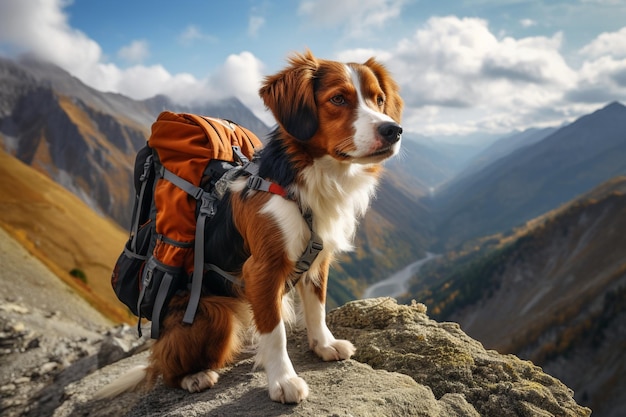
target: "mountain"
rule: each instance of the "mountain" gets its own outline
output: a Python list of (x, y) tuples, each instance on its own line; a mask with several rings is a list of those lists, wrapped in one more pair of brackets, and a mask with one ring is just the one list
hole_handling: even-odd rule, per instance
[(263, 141), (271, 129), (259, 119), (238, 99), (234, 97), (223, 99), (216, 102), (210, 102), (189, 106), (179, 104), (174, 102), (166, 96), (162, 95), (158, 95), (154, 97), (141, 102), (149, 111), (152, 116), (152, 121), (160, 113), (166, 110), (175, 112), (208, 115), (215, 117), (227, 119), (239, 123), (252, 131)]
[(166, 109), (216, 115), (227, 118), (246, 126), (254, 126), (258, 135), (265, 135), (269, 129), (240, 102), (233, 98), (196, 107), (177, 106), (162, 96), (141, 102), (118, 94), (100, 92), (86, 85), (60, 68), (48, 63), (26, 58), (18, 62), (0, 58), (0, 144), (8, 152), (47, 175), (77, 195), (95, 210), (110, 216), (122, 225), (129, 225), (131, 212), (132, 172), (136, 151), (144, 145), (149, 135), (151, 125), (161, 111)]
[(408, 194), (418, 198), (428, 196), (439, 186), (452, 178), (464, 167), (475, 148), (470, 146), (460, 145), (453, 146), (449, 144), (433, 141), (428, 138), (406, 134), (403, 138), (402, 147), (399, 155), (386, 163), (386, 168), (395, 184)]
[(594, 415), (610, 415), (610, 410), (626, 410), (626, 399), (622, 394), (626, 386), (626, 360), (623, 356), (623, 342), (626, 338), (626, 236), (626, 177), (616, 177), (575, 200), (530, 222), (520, 229), (494, 238), (498, 244), (465, 254), (452, 255), (423, 269), (411, 288), (412, 297), (426, 303), (438, 319), (456, 321), (471, 336), (479, 340), (488, 348), (516, 354), (544, 367), (575, 390), (578, 401), (594, 409)]
[(548, 136), (555, 132), (558, 128), (546, 128), (540, 129), (534, 128), (530, 128), (521, 132), (508, 135), (498, 140), (469, 160), (465, 169), (459, 173), (459, 177), (468, 177), (479, 172), (496, 161), (510, 154), (520, 148), (532, 145), (544, 139)]
[(438, 216), (438, 233), (443, 243), (449, 248), (469, 239), (510, 229), (546, 212), (591, 189), (595, 186), (615, 176), (626, 174), (626, 107), (619, 103), (615, 102), (560, 129), (535, 144), (519, 148), (506, 156), (499, 159), (473, 175), (460, 176), (435, 195), (434, 206)]

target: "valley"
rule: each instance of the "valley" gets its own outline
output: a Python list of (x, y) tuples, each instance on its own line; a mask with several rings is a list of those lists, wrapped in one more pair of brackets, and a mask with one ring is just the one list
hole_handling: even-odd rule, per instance
[(427, 253), (425, 258), (423, 258), (410, 264), (404, 268), (392, 274), (391, 276), (368, 287), (365, 291), (362, 298), (392, 297), (395, 298), (407, 293), (409, 281), (414, 275), (418, 274), (421, 268), (428, 262), (438, 258), (440, 256), (431, 253)]

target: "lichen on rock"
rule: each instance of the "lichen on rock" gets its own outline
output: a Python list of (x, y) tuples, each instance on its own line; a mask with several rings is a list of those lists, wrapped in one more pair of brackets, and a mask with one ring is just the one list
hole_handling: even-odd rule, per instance
[(460, 394), (483, 416), (555, 415), (564, 416), (588, 416), (592, 411), (575, 403), (572, 391), (556, 379), (546, 374), (538, 367), (513, 355), (502, 355), (493, 350), (488, 351), (477, 341), (466, 335), (456, 323), (439, 323), (427, 317), (424, 306), (417, 303), (410, 305), (398, 305), (394, 298), (377, 298), (351, 302), (329, 313), (328, 322), (336, 337), (351, 339), (358, 349), (353, 359), (370, 365), (374, 368), (401, 373), (411, 376), (416, 382), (428, 386), (438, 400), (449, 394)]

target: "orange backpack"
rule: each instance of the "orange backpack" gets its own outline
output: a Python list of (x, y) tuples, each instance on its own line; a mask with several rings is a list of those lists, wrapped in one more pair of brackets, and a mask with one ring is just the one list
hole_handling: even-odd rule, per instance
[[(152, 320), (151, 337), (158, 339), (161, 321), (170, 298), (179, 290), (190, 289), (191, 295), (183, 321), (187, 323), (193, 322), (202, 288), (202, 278), (206, 267), (204, 263), (204, 233), (206, 221), (215, 214), (216, 202), (220, 197), (214, 188), (226, 171), (247, 165), (262, 144), (252, 132), (230, 121), (189, 114), (162, 112), (154, 124), (147, 145), (138, 152), (135, 164), (135, 198), (129, 239), (113, 270), (111, 283), (118, 297), (135, 315)], [(222, 276), (236, 284), (236, 279), (219, 270)], [(141, 326), (137, 325), (141, 336)]]

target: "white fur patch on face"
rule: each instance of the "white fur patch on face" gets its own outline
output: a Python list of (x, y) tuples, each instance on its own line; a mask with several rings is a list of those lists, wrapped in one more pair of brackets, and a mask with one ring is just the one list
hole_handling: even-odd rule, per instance
[[(349, 155), (356, 158), (368, 156), (374, 152), (381, 146), (380, 139), (378, 139), (377, 128), (382, 122), (394, 122), (391, 117), (368, 106), (363, 96), (361, 80), (359, 73), (348, 65), (345, 66), (356, 90), (358, 102), (357, 109), (357, 116), (354, 123), (355, 132), (353, 141), (356, 148), (354, 152), (349, 152)], [(399, 143), (393, 145), (396, 153), (399, 149)]]

